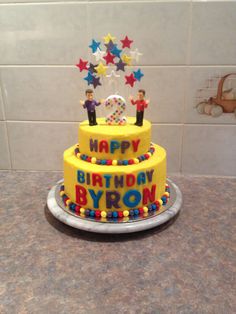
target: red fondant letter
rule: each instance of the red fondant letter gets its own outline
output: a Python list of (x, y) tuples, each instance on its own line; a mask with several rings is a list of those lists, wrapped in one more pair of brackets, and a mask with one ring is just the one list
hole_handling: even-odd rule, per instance
[(140, 139), (136, 140), (132, 140), (133, 150), (135, 152), (137, 152), (140, 141)]
[(87, 200), (86, 196), (87, 192), (85, 188), (83, 186), (77, 185), (75, 186), (76, 194), (76, 203), (80, 204), (78, 205), (83, 205), (83, 206), (87, 204)]
[(96, 186), (97, 182), (99, 186), (102, 187), (102, 178), (100, 174), (93, 173), (92, 176), (92, 185), (95, 186)]
[(105, 153), (108, 153), (108, 142), (105, 140), (101, 140), (99, 144), (99, 152), (102, 152), (104, 149)]
[(143, 191), (143, 203), (144, 205), (148, 204), (149, 201), (151, 203), (155, 201), (156, 185), (152, 185), (151, 190), (151, 192), (148, 188), (144, 188)]
[(126, 179), (126, 185), (129, 187), (133, 186), (135, 183), (135, 176), (132, 174), (127, 174)]

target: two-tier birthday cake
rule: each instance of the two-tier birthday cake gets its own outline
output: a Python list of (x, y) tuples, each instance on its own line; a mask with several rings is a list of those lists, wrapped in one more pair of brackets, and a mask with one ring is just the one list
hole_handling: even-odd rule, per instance
[(146, 218), (150, 212), (154, 211), (161, 213), (164, 209), (169, 197), (169, 187), (166, 183), (166, 151), (161, 147), (151, 143), (151, 123), (144, 119), (143, 127), (134, 126), (134, 118), (128, 118), (126, 124), (121, 126), (115, 125), (107, 125), (104, 118), (98, 119), (98, 125), (91, 127), (87, 121), (82, 122), (79, 127), (79, 144), (75, 145), (64, 152), (64, 182), (61, 188), (61, 194), (64, 204), (68, 210), (82, 217), (93, 217), (101, 219), (102, 221), (123, 218), (127, 219), (140, 215)]
[[(51, 190), (48, 197), (48, 206), (51, 212), (60, 220), (74, 227), (90, 231), (113, 233), (132, 232), (151, 228), (167, 221), (175, 216), (179, 210), (182, 202), (181, 194), (176, 185), (166, 179), (166, 152), (164, 148), (151, 142), (151, 123), (144, 119), (144, 113), (149, 104), (145, 97), (145, 90), (139, 88), (136, 99), (130, 95), (130, 106), (136, 106), (136, 117), (125, 117), (125, 109), (127, 105), (127, 101), (117, 93), (99, 101), (94, 100), (94, 90), (90, 89), (85, 90), (86, 101), (80, 101), (83, 109), (87, 110), (88, 119), (79, 124), (78, 133), (78, 143), (64, 151), (64, 179)], [(137, 59), (141, 54), (137, 50), (131, 51), (129, 56), (124, 50), (129, 49), (132, 42), (127, 36), (122, 40), (122, 50), (114, 42), (115, 38), (109, 34), (104, 37), (106, 49), (106, 53), (101, 50), (100, 43), (93, 40), (90, 46), (99, 64), (97, 65), (81, 59), (77, 66), (81, 72), (86, 71), (88, 75), (83, 79), (95, 88), (101, 85), (100, 78), (106, 74), (109, 63), (116, 65), (116, 72), (125, 71), (125, 67), (130, 66), (133, 59)], [(125, 85), (133, 87), (135, 83), (139, 82), (144, 75), (140, 68), (129, 75), (125, 75)], [(112, 111), (104, 118), (96, 118), (96, 108), (101, 105)], [(111, 74), (105, 76), (113, 80), (120, 76), (111, 69)], [(168, 205), (169, 199), (172, 206)]]

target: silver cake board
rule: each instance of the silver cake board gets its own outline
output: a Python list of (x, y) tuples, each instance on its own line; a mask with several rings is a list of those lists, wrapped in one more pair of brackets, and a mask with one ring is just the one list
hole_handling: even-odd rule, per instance
[(180, 190), (176, 184), (169, 179), (167, 179), (168, 184), (170, 187), (170, 198), (168, 202), (165, 206), (165, 210), (159, 214), (157, 213), (144, 218), (129, 219), (129, 221), (124, 221), (119, 222), (107, 221), (108, 222), (97, 221), (88, 217), (83, 218), (69, 211), (64, 205), (61, 199), (60, 192), (60, 187), (63, 181), (64, 180), (60, 180), (49, 192), (47, 200), (47, 206), (49, 210), (55, 218), (68, 225), (75, 228), (89, 232), (102, 233), (114, 234), (131, 233), (145, 230), (153, 228), (161, 225), (169, 221), (175, 217), (179, 212), (181, 208), (183, 199), (182, 198), (182, 194)]

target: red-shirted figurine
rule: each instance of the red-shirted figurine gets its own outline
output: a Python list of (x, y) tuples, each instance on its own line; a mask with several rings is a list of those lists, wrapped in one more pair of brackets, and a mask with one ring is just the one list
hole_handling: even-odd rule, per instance
[(136, 120), (135, 125), (140, 126), (142, 126), (143, 125), (144, 109), (148, 107), (149, 101), (147, 100), (145, 100), (145, 90), (141, 89), (138, 92), (138, 96), (137, 100), (134, 100), (132, 96), (129, 97), (132, 105), (136, 105), (137, 110), (136, 113)]

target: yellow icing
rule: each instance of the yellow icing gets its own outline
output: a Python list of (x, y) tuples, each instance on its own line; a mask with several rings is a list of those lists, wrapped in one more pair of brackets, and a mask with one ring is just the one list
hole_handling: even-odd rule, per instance
[[(116, 125), (110, 126), (105, 123), (105, 118), (98, 118), (97, 121), (98, 125), (94, 126), (89, 126), (88, 120), (81, 122), (79, 128), (79, 143), (80, 153), (93, 157), (100, 159), (128, 159), (137, 157), (143, 154), (147, 153), (150, 147), (151, 135), (151, 123), (145, 119), (143, 122), (143, 126), (139, 127), (134, 125), (135, 121), (136, 121), (134, 117), (128, 117), (126, 125)], [(140, 140), (140, 142), (138, 146), (138, 150), (134, 153), (132, 143), (130, 146), (125, 152), (125, 154), (122, 154), (120, 149), (116, 149), (114, 153), (110, 153), (101, 152), (90, 151), (90, 139), (101, 141), (104, 140), (108, 141), (108, 145), (111, 140), (124, 141), (128, 141), (130, 142)]]
[[(140, 163), (126, 166), (107, 166), (94, 164), (78, 159), (74, 154), (75, 145), (64, 152), (64, 180), (65, 192), (72, 202), (76, 203), (76, 199), (75, 186), (78, 184), (84, 187), (88, 191), (88, 189), (93, 189), (96, 194), (99, 190), (103, 190), (103, 194), (99, 202), (99, 210), (108, 211), (106, 207), (106, 200), (105, 191), (118, 191), (122, 197), (128, 190), (134, 189), (138, 191), (142, 194), (144, 188), (151, 188), (154, 183), (156, 186), (155, 201), (161, 198), (165, 191), (166, 177), (166, 151), (161, 147), (157, 145), (154, 145), (155, 151), (153, 155), (147, 160)], [(124, 187), (120, 187), (116, 188), (114, 184), (114, 180), (111, 179), (111, 184), (109, 188), (105, 188), (105, 178), (103, 181), (103, 187), (97, 186), (99, 185), (93, 186), (92, 184), (78, 183), (77, 178), (77, 171), (80, 170), (90, 174), (95, 173), (102, 175), (110, 174), (112, 178), (116, 175), (123, 175), (132, 174), (137, 178), (138, 173), (142, 171), (144, 172), (152, 170), (153, 168), (154, 170), (152, 181), (145, 184), (138, 185), (136, 181), (134, 186), (128, 187), (124, 183)], [(87, 198), (88, 202), (83, 207), (97, 210), (93, 206), (93, 200), (87, 192)], [(127, 208), (121, 201), (119, 210), (123, 211), (128, 209)], [(141, 200), (137, 207), (143, 207), (142, 200)], [(95, 131), (95, 127), (88, 127), (91, 135), (90, 129)], [(110, 132), (111, 134), (114, 127), (109, 126)], [(147, 131), (149, 122), (146, 129), (146, 133), (150, 131)], [(111, 210), (113, 211), (118, 209), (113, 208)], [(81, 150), (81, 154), (86, 152)], [(107, 140), (108, 135), (104, 136)], [(83, 137), (80, 141), (81, 145), (81, 140), (84, 141)], [(101, 139), (101, 134), (98, 135)], [(125, 158), (129, 158), (126, 155)], [(87, 132), (84, 131), (83, 134)], [(150, 147), (150, 140), (149, 145)]]

